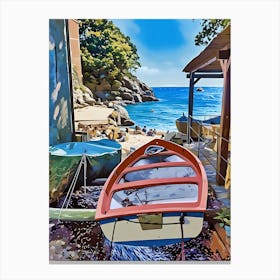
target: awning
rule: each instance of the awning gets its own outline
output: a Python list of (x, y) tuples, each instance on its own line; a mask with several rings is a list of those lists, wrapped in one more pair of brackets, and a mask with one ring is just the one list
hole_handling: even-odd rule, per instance
[(214, 38), (210, 43), (200, 54), (187, 64), (183, 70), (183, 72), (189, 73), (192, 72), (205, 72), (209, 73), (214, 72), (222, 72), (221, 65), (219, 59), (221, 59), (223, 54), (223, 51), (227, 51), (230, 47), (230, 41), (231, 27), (229, 24), (225, 29)]

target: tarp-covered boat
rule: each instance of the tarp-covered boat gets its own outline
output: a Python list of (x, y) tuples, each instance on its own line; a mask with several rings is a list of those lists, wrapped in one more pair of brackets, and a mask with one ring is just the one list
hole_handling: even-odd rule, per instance
[(207, 203), (208, 185), (207, 177), (203, 166), (198, 158), (192, 153), (181, 146), (171, 142), (160, 139), (155, 139), (135, 151), (115, 168), (107, 180), (98, 200), (95, 219), (99, 221), (104, 235), (112, 242), (124, 244), (145, 246), (170, 244), (196, 237), (201, 231), (203, 223), (203, 218)]
[(220, 124), (221, 118), (221, 116), (215, 116), (217, 117), (212, 117), (204, 121), (202, 121), (203, 123), (210, 124)]
[[(204, 120), (201, 120), (193, 119), (192, 123), (192, 127), (193, 129), (191, 132), (191, 136), (193, 139), (197, 139), (199, 134), (201, 134), (201, 125), (208, 124), (220, 124), (221, 116), (215, 116), (217, 117), (212, 117), (208, 119)], [(184, 115), (184, 112), (183, 114), (180, 118), (176, 119), (176, 126), (179, 132), (186, 134), (188, 133), (188, 117)]]
[(81, 142), (71, 142), (54, 145), (49, 147), (49, 181), (50, 203), (57, 200), (63, 194), (70, 184), (83, 155), (86, 155), (87, 159), (87, 178), (91, 179), (103, 177), (108, 177), (111, 172), (121, 161), (121, 146), (118, 142), (106, 139), (102, 139), (97, 141)]
[[(176, 126), (179, 132), (183, 133), (184, 134), (188, 134), (188, 117), (184, 115), (184, 112), (183, 114), (180, 118), (176, 119)], [(191, 130), (191, 137), (195, 139), (199, 137), (198, 136), (200, 132), (200, 122), (197, 120), (193, 119), (192, 122), (192, 126), (193, 130)]]

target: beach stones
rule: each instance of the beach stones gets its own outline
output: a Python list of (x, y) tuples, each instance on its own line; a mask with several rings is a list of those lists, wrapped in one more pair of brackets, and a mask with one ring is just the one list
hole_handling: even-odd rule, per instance
[(134, 126), (135, 124), (133, 121), (129, 119), (130, 120), (124, 120), (122, 123), (123, 126)]
[[(100, 261), (104, 260), (115, 261), (176, 261), (177, 258), (181, 251), (181, 243), (165, 246), (155, 247), (128, 246), (116, 244), (111, 245), (109, 241), (104, 238), (98, 222), (86, 222), (54, 221), (50, 220), (49, 232), (49, 259), (53, 261)], [(214, 261), (221, 260), (211, 251), (209, 247), (212, 231), (208, 222), (204, 221), (202, 231), (199, 236), (185, 243), (185, 255), (186, 261)], [(68, 208), (95, 208), (105, 179), (105, 178), (99, 180), (95, 180), (96, 185), (86, 187), (86, 194), (83, 189), (75, 192)]]
[(106, 256), (103, 244), (104, 244), (104, 239), (101, 232), (99, 225), (95, 222), (67, 222), (66, 221), (57, 223), (55, 230), (60, 231), (66, 227), (71, 234), (70, 238), (62, 239), (58, 236), (56, 236), (52, 230), (50, 231), (49, 254), (49, 259), (53, 261), (64, 261), (69, 260), (73, 261), (94, 260), (105, 260)]

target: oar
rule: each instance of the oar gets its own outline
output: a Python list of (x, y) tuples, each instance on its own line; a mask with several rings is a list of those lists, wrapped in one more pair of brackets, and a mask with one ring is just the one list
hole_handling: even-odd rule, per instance
[(62, 208), (64, 209), (58, 208), (49, 208), (49, 219), (55, 219), (73, 221), (94, 221), (95, 219), (95, 215), (96, 209), (76, 209)]

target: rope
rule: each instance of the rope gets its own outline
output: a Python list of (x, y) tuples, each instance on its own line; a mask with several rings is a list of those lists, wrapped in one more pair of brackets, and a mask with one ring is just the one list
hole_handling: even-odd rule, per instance
[(110, 247), (108, 259), (109, 261), (112, 255), (113, 241), (115, 230), (116, 224), (118, 220), (118, 218), (116, 218), (114, 224), (112, 235), (110, 245)]
[[(80, 161), (75, 174), (72, 181), (68, 191), (59, 212), (58, 219), (59, 220), (63, 209), (66, 202), (67, 202), (66, 207), (64, 208), (68, 208), (74, 189), (75, 186), (78, 178), (78, 176), (80, 172), (83, 161), (83, 156), (82, 159)], [(67, 201), (68, 199), (68, 203)]]
[(83, 154), (83, 159), (82, 157), (84, 164), (84, 193), (86, 196), (86, 186), (87, 172), (86, 174), (87, 170), (87, 161), (86, 156), (87, 155)]
[(78, 180), (78, 176), (79, 176), (83, 161), (83, 157), (80, 162), (79, 166), (76, 172), (75, 177), (71, 184), (71, 187), (68, 189), (71, 189), (71, 193), (70, 193), (66, 207), (67, 209), (71, 200), (72, 195), (77, 181)]
[(181, 235), (181, 240), (182, 238), (181, 245), (181, 260), (184, 261), (185, 259), (184, 241), (184, 234), (183, 229), (184, 219), (184, 215), (182, 212), (180, 219)]
[(181, 232), (181, 240), (182, 238), (181, 245), (181, 260), (184, 261), (185, 259), (184, 240), (183, 223), (184, 225), (184, 214), (182, 213), (180, 218), (179, 221), (180, 222), (168, 223), (151, 223), (147, 222), (143, 223), (129, 220), (129, 219), (120, 218), (116, 218), (115, 220), (110, 243), (109, 258), (108, 256), (109, 261), (112, 255), (113, 242), (115, 230), (116, 225), (117, 221), (121, 221), (121, 220), (133, 223), (140, 224), (160, 225), (169, 225), (180, 224)]

